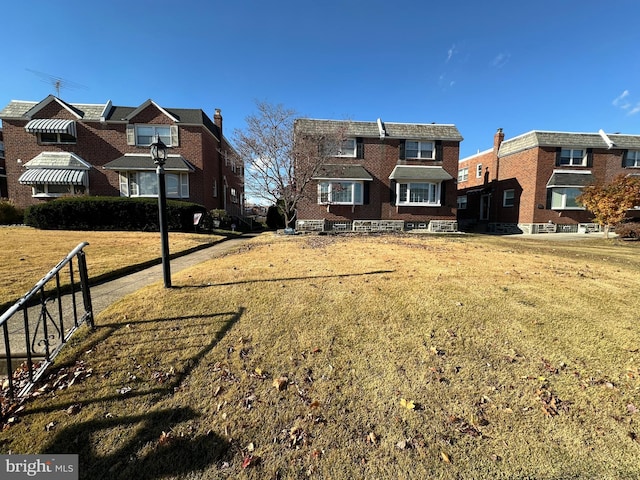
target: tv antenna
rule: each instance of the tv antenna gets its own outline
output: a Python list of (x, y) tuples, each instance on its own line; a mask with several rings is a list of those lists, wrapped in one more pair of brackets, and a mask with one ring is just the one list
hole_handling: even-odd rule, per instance
[(30, 69), (26, 70), (30, 72), (41, 78), (40, 79), (44, 82), (52, 85), (55, 89), (56, 97), (60, 98), (60, 90), (64, 88), (65, 89), (85, 89), (89, 88), (84, 85), (53, 75)]

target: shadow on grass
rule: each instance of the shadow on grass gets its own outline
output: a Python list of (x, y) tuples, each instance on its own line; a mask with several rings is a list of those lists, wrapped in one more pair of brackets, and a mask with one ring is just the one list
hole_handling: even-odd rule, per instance
[[(191, 408), (180, 408), (154, 411), (146, 414), (94, 420), (74, 425), (59, 432), (43, 453), (54, 454), (67, 453), (71, 450), (79, 455), (79, 478), (92, 479), (154, 479), (172, 475), (183, 475), (203, 469), (221, 459), (229, 449), (230, 443), (215, 433), (187, 438), (167, 438), (164, 442), (160, 440), (164, 432), (169, 432), (174, 426), (199, 416)], [(109, 430), (124, 430), (123, 437), (129, 431), (136, 431), (115, 450), (106, 455), (99, 455), (93, 447), (95, 440), (93, 436), (99, 432)], [(140, 449), (147, 446), (149, 451), (144, 456), (139, 456)]]
[(196, 285), (175, 285), (171, 288), (178, 289), (204, 288), (239, 285), (245, 284), (277, 282), (307, 280), (313, 280), (333, 278), (342, 278), (392, 273), (396, 270), (378, 270), (369, 272), (344, 274), (326, 275), (310, 276), (274, 278), (250, 280), (245, 280), (234, 282), (216, 283)]
[[(94, 419), (78, 423), (60, 430), (50, 442), (43, 448), (42, 453), (78, 453), (80, 461), (80, 478), (95, 479), (154, 479), (172, 475), (183, 475), (203, 469), (221, 459), (229, 448), (229, 443), (214, 432), (193, 437), (170, 438), (161, 442), (162, 432), (168, 432), (181, 423), (198, 417), (199, 413), (190, 408), (179, 408), (150, 411), (145, 414)], [(231, 315), (209, 342), (194, 355), (183, 360), (186, 368), (160, 387), (133, 392), (123, 395), (118, 394), (96, 398), (75, 399), (74, 403), (85, 405), (94, 403), (127, 401), (134, 397), (148, 397), (141, 401), (155, 403), (175, 391), (242, 316), (245, 309), (240, 307), (238, 311), (212, 315), (208, 317)], [(107, 434), (112, 430), (125, 437), (131, 432), (126, 441), (107, 454), (101, 454), (96, 451), (96, 437)], [(115, 324), (104, 326), (111, 334), (128, 325), (175, 321), (199, 317), (176, 317)], [(60, 410), (66, 406), (58, 404), (50, 407), (29, 410), (29, 414)], [(148, 453), (139, 454), (144, 447)]]
[[(235, 312), (228, 312), (202, 316), (188, 316), (157, 319), (150, 319), (128, 322), (124, 324), (108, 324), (99, 326), (97, 330), (104, 329), (89, 346), (89, 350), (99, 343), (105, 340), (121, 329), (133, 325), (151, 324), (161, 322), (168, 322), (198, 318), (211, 318), (230, 315), (230, 319), (224, 323), (211, 340), (194, 356), (184, 359), (185, 369), (171, 377), (170, 381), (163, 383), (161, 387), (132, 391), (124, 395), (117, 393), (107, 396), (77, 399), (66, 403), (58, 403), (49, 406), (29, 409), (27, 415), (57, 411), (67, 408), (79, 402), (84, 406), (97, 403), (119, 401), (127, 398), (151, 396), (150, 401), (158, 400), (167, 394), (171, 394), (178, 389), (181, 384), (200, 363), (203, 358), (213, 349), (235, 323), (240, 320), (245, 311), (245, 307), (241, 307)], [(75, 358), (58, 367), (60, 368), (71, 365), (80, 358)], [(87, 346), (83, 345), (82, 351), (87, 351)]]

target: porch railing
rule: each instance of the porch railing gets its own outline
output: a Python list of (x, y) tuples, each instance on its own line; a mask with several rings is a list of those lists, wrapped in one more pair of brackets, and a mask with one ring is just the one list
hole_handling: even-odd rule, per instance
[[(0, 325), (4, 338), (4, 357), (6, 364), (8, 395), (21, 397), (27, 394), (50, 365), (63, 346), (75, 331), (84, 323), (93, 328), (93, 315), (85, 254), (83, 250), (89, 243), (83, 242), (74, 249), (48, 273), (24, 296), (0, 316)], [(81, 305), (77, 298), (77, 293), (81, 293)], [(20, 361), (19, 372), (14, 369)], [(63, 284), (61, 278), (68, 271)]]

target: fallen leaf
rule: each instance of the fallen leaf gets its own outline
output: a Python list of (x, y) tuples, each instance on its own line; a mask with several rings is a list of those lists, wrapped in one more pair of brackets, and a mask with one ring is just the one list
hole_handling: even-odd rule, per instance
[(255, 372), (258, 376), (262, 376), (263, 372), (261, 368), (255, 368)]
[(452, 463), (451, 462), (450, 456), (446, 453), (442, 451), (441, 453), (441, 457), (444, 462), (448, 464)]
[(630, 402), (627, 406), (627, 410), (630, 414), (634, 414), (638, 412), (637, 406), (636, 408), (635, 405), (631, 403)]
[(247, 451), (249, 452), (253, 452), (255, 450), (255, 446), (253, 442), (252, 442), (247, 445)]
[(242, 468), (244, 469), (255, 466), (259, 463), (260, 459), (260, 458), (256, 456), (248, 455), (243, 460), (242, 464)]
[(73, 404), (66, 409), (66, 413), (69, 415), (74, 415), (80, 412), (81, 408), (82, 408), (80, 404)]
[(367, 437), (367, 442), (373, 444), (374, 446), (377, 442), (377, 437), (375, 433), (374, 432), (370, 432)]
[(401, 406), (405, 408), (410, 410), (414, 410), (416, 407), (414, 402), (410, 400), (406, 400), (405, 398), (401, 398), (400, 403)]
[(320, 405), (319, 401), (315, 400), (317, 401), (313, 401), (310, 405), (310, 408), (313, 409), (318, 408)]
[(406, 449), (407, 445), (407, 441), (405, 440), (400, 440), (396, 445), (396, 447), (401, 450), (402, 450)]
[(276, 378), (273, 382), (273, 386), (279, 391), (281, 391), (285, 389), (288, 383), (288, 377), (283, 376), (283, 377)]
[(55, 422), (49, 422), (45, 427), (45, 431), (51, 431), (55, 428), (56, 424)]

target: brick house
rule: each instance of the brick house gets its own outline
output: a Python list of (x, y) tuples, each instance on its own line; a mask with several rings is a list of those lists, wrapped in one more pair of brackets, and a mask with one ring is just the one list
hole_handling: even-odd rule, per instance
[[(620, 174), (640, 175), (640, 135), (605, 134), (602, 130), (598, 133), (583, 133), (532, 131), (506, 140), (501, 128), (495, 134), (492, 148), (460, 160), (458, 170), (458, 221), (461, 229), (502, 233), (530, 233), (587, 231), (598, 228), (592, 223), (593, 215), (574, 201), (584, 186), (596, 183), (608, 183)], [(629, 211), (629, 216), (639, 216), (640, 211)]]
[(5, 155), (3, 137), (3, 131), (0, 127), (0, 199), (4, 198), (8, 198), (7, 189), (6, 169), (5, 164)]
[(39, 102), (11, 101), (0, 113), (3, 124), (8, 196), (16, 205), (24, 207), (62, 196), (79, 194), (136, 197), (157, 197), (157, 181), (154, 164), (149, 153), (149, 146), (158, 136), (169, 148), (165, 167), (168, 198), (194, 202), (208, 209), (224, 209), (231, 215), (242, 216), (244, 189), (244, 167), (233, 160), (238, 157), (223, 135), (221, 111), (217, 108), (212, 121), (202, 110), (165, 108), (149, 100), (136, 107), (115, 106), (109, 101), (103, 104), (71, 104), (51, 95)]
[(300, 230), (349, 230), (360, 231), (426, 229), (433, 231), (456, 231), (456, 176), (461, 136), (455, 125), (395, 123), (348, 121), (297, 119), (294, 128), (295, 138), (326, 138), (338, 132), (340, 145), (327, 153), (308, 187), (308, 195), (298, 204), (296, 228)]

